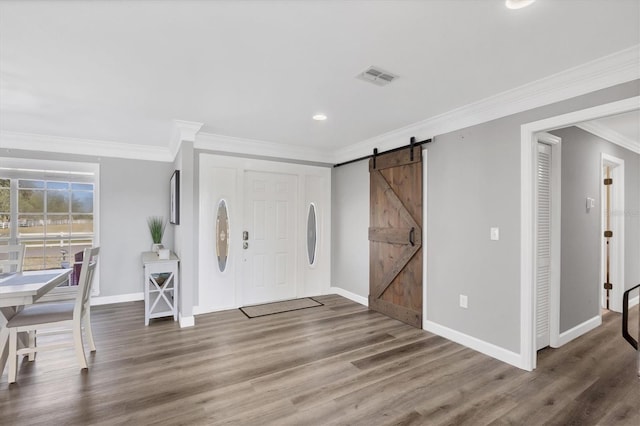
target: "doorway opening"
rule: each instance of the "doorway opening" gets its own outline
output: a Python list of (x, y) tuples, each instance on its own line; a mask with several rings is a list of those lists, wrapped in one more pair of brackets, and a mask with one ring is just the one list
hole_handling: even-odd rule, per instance
[(536, 339), (536, 328), (537, 310), (536, 291), (537, 269), (535, 224), (536, 214), (536, 193), (535, 172), (537, 167), (538, 133), (575, 125), (587, 121), (637, 110), (640, 103), (640, 96), (631, 98), (526, 124), (521, 127), (521, 343), (521, 368), (528, 370), (535, 369), (537, 360)]
[(624, 220), (625, 199), (624, 194), (625, 183), (624, 178), (624, 160), (608, 154), (603, 153), (601, 159), (601, 198), (602, 211), (601, 270), (601, 282), (603, 283), (601, 291), (601, 308), (622, 313), (622, 294), (624, 290), (624, 237), (625, 233)]

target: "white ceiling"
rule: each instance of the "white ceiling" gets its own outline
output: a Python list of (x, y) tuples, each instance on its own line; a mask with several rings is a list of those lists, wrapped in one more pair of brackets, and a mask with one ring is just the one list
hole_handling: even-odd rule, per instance
[[(446, 112), (622, 50), (640, 44), (640, 2), (636, 0), (539, 0), (528, 8), (514, 11), (504, 7), (504, 0), (353, 1), (180, 1), (0, 1), (0, 130), (6, 131), (167, 147), (169, 143), (174, 119), (205, 123), (202, 132), (329, 150), (341, 148)], [(400, 79), (383, 88), (354, 78), (372, 64), (399, 75)], [(315, 122), (310, 117), (321, 111), (330, 117), (324, 122)]]
[(616, 115), (592, 121), (590, 123), (599, 126), (605, 127), (634, 142), (640, 145), (640, 110)]

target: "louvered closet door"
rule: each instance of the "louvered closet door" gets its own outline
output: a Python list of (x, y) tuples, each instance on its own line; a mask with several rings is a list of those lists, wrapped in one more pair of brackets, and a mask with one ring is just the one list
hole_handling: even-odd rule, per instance
[(540, 349), (550, 345), (550, 294), (551, 272), (551, 146), (539, 142), (538, 147), (537, 186), (537, 276), (536, 284), (537, 300), (536, 341), (536, 348)]

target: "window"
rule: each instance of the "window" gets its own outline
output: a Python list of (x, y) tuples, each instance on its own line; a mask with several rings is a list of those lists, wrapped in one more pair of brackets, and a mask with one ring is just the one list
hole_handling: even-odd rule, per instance
[(10, 234), (10, 179), (0, 179), (0, 240), (9, 238)]
[[(65, 268), (75, 268), (67, 285), (77, 285), (82, 253), (84, 249), (98, 244), (97, 239), (97, 200), (96, 187), (98, 175), (97, 165), (29, 161), (29, 165), (17, 164), (13, 167), (0, 167), (0, 244), (26, 244), (26, 249), (23, 270), (35, 270)], [(22, 163), (26, 160), (2, 159), (2, 163)], [(37, 169), (26, 167), (35, 165), (43, 166)], [(97, 292), (97, 283), (94, 283), (94, 293)]]

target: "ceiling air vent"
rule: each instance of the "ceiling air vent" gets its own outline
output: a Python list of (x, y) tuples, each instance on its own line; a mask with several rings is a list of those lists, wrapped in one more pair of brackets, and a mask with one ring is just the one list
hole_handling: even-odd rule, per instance
[(381, 86), (385, 86), (393, 81), (398, 78), (398, 76), (375, 66), (371, 66), (363, 72), (356, 76), (356, 78)]

